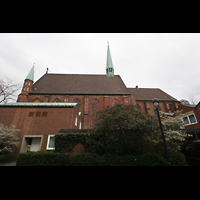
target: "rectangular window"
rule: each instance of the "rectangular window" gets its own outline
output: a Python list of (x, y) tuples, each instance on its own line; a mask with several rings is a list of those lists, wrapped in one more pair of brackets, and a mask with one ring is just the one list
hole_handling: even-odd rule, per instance
[(36, 115), (34, 116), (39, 117), (41, 116), (41, 112), (36, 112)]
[(196, 120), (194, 115), (190, 115), (189, 117), (190, 123), (196, 123)]
[(33, 117), (34, 116), (34, 112), (29, 112), (28, 118), (29, 117)]
[(185, 125), (189, 124), (189, 122), (188, 117), (185, 117), (183, 118)]
[(50, 150), (54, 150), (55, 149), (54, 136), (55, 135), (49, 135), (48, 138), (47, 144), (47, 148), (45, 149)]
[(188, 115), (182, 118), (186, 126), (187, 125), (196, 124), (197, 122), (196, 118), (194, 114), (190, 114), (192, 115)]
[(77, 126), (77, 123), (78, 119), (76, 115), (75, 120), (75, 126)]
[(42, 115), (42, 117), (47, 117), (47, 113), (49, 112), (43, 112)]

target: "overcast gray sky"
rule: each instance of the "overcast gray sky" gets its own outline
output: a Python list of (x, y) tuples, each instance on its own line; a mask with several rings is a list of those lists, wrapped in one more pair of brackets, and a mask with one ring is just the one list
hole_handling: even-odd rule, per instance
[(122, 79), (127, 87), (134, 87), (137, 85), (141, 88), (159, 88), (179, 100), (184, 98), (189, 100), (192, 95), (196, 101), (200, 102), (200, 82), (199, 78), (200, 72), (200, 33), (106, 33), (30, 33), (0, 33), (0, 78), (6, 78), (13, 79), (22, 86), (23, 82), (35, 62), (35, 74), (34, 79), (35, 83), (46, 71), (47, 66), (51, 73), (89, 74), (106, 74), (107, 40), (109, 43), (115, 74), (120, 75)]

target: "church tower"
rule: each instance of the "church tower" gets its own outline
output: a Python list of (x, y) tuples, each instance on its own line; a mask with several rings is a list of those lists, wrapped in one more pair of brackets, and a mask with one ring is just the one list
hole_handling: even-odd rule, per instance
[(21, 94), (27, 94), (32, 90), (32, 86), (34, 82), (34, 64), (30, 71), (25, 80), (24, 79), (24, 84), (22, 89)]
[(108, 43), (107, 56), (106, 71), (106, 75), (109, 77), (114, 77), (114, 70), (112, 61), (111, 56), (110, 50), (109, 47), (109, 41)]
[(34, 82), (34, 64), (30, 71), (25, 80), (24, 81), (24, 82), (21, 92), (18, 96), (17, 102), (27, 102), (28, 94), (28, 93), (32, 91), (32, 87)]

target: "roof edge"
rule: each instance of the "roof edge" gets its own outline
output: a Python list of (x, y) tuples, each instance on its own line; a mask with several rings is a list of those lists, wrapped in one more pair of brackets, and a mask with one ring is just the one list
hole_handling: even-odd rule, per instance
[[(165, 102), (163, 101), (167, 102), (171, 102), (170, 101), (172, 102), (176, 102), (180, 103), (180, 101), (171, 99), (159, 99), (159, 101)], [(151, 101), (154, 99), (134, 99), (137, 101)]]
[(31, 95), (131, 95), (131, 93), (44, 93), (31, 92), (27, 94)]
[(10, 103), (4, 104), (0, 104), (0, 107), (74, 107), (78, 104), (76, 103), (58, 103), (50, 102), (52, 103), (46, 102), (37, 103), (29, 102), (19, 102), (15, 103)]

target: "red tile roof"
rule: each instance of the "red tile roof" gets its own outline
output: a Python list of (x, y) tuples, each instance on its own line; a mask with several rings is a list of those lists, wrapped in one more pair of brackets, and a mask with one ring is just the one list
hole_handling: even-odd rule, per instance
[(98, 75), (76, 74), (46, 74), (40, 78), (36, 83), (34, 83), (32, 91), (28, 94), (116, 94), (131, 94), (138, 100), (151, 100), (157, 98), (160, 100), (170, 100), (177, 101), (177, 100), (163, 91), (159, 89), (151, 88), (127, 88), (119, 75), (115, 75), (114, 77), (108, 77), (105, 75)]
[(156, 88), (137, 88), (139, 89), (133, 88), (128, 88), (128, 90), (136, 99), (137, 100), (151, 100), (155, 98), (158, 98), (160, 100), (171, 100), (176, 101), (178, 100), (174, 98), (160, 89)]
[(118, 75), (113, 76), (115, 77), (108, 77), (105, 75), (91, 75), (71, 74), (46, 74), (40, 78), (33, 86), (33, 88), (30, 94), (41, 93), (72, 94), (125, 94), (129, 93), (130, 94), (127, 90), (127, 89), (120, 76)]

